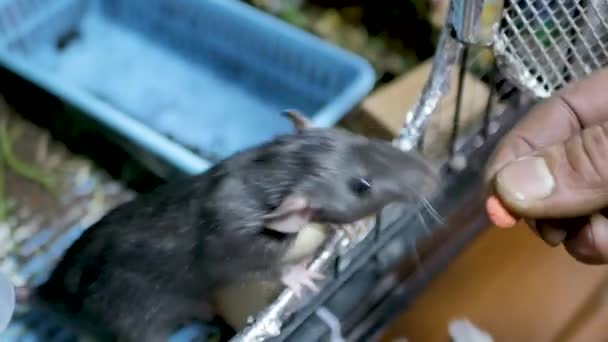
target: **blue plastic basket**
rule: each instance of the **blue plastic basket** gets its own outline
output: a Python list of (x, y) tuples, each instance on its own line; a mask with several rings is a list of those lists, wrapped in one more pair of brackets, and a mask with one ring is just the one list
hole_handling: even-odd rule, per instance
[(366, 61), (239, 1), (225, 0), (0, 0), (0, 62), (8, 69), (79, 109), (119, 134), (130, 153), (163, 177), (167, 176), (162, 165), (169, 165), (186, 174), (197, 173), (234, 152), (269, 139), (276, 134), (292, 131), (291, 124), (279, 114), (285, 108), (297, 108), (308, 114), (315, 125), (325, 127), (333, 125), (359, 102), (373, 87), (376, 74)]

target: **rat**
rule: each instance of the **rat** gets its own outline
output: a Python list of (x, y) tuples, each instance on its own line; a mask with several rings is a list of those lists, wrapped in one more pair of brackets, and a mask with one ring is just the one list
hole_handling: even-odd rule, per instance
[(212, 292), (225, 285), (252, 277), (280, 281), (297, 295), (305, 288), (316, 290), (315, 281), (324, 277), (307, 269), (312, 253), (296, 259), (283, 259), (300, 230), (309, 223), (319, 223), (344, 228), (379, 211), (394, 201), (414, 202), (435, 189), (438, 177), (434, 170), (418, 153), (402, 151), (385, 141), (366, 137), (338, 128), (316, 128), (299, 112), (291, 110), (283, 112), (292, 122), (297, 132), (276, 136), (268, 142), (238, 152), (217, 163), (202, 173), (167, 182), (151, 192), (141, 194), (111, 210), (86, 230), (67, 250), (44, 282), (32, 288), (17, 288), (18, 302), (47, 307), (64, 316), (77, 330), (92, 332), (91, 337), (122, 341), (166, 341), (178, 325), (190, 319), (208, 320), (213, 310), (208, 300)]

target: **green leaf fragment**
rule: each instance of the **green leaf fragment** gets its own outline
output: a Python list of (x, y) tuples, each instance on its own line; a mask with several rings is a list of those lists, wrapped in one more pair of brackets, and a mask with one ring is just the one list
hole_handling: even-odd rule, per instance
[(0, 125), (0, 150), (4, 164), (11, 168), (17, 174), (41, 185), (46, 190), (52, 194), (56, 194), (56, 183), (54, 178), (50, 175), (22, 161), (15, 156), (12, 149), (13, 143), (21, 133), (21, 129), (16, 126), (9, 131), (6, 126), (6, 122)]

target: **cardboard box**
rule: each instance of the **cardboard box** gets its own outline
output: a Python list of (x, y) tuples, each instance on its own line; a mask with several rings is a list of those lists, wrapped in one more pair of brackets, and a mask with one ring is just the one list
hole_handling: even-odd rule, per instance
[[(396, 137), (405, 121), (406, 113), (412, 108), (419, 97), (431, 71), (433, 60), (429, 59), (410, 71), (402, 75), (390, 83), (379, 88), (363, 101), (358, 119), (363, 127), (356, 130), (370, 131), (371, 135), (387, 139), (392, 139)], [(439, 103), (436, 111), (429, 120), (424, 139), (424, 151), (431, 157), (442, 157), (447, 153), (453, 124), (453, 120), (456, 104), (459, 71), (457, 67), (453, 71), (449, 90), (446, 95)], [(467, 74), (465, 78), (460, 123), (461, 132), (465, 132), (476, 123), (480, 122), (488, 100), (489, 90), (486, 84), (471, 74)]]

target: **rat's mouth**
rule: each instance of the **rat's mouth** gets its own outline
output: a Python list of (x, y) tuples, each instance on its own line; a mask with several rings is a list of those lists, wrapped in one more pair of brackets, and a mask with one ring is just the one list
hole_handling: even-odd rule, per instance
[(369, 204), (352, 208), (349, 210), (332, 211), (321, 208), (312, 210), (312, 221), (320, 224), (339, 225), (345, 225), (354, 224), (359, 221), (364, 220), (369, 216), (373, 216), (380, 211), (378, 211), (374, 203), (369, 203)]
[(351, 215), (341, 213), (329, 212), (321, 208), (317, 209), (313, 209), (311, 217), (311, 221), (319, 224), (338, 225), (342, 225), (352, 223), (356, 220), (350, 217)]

